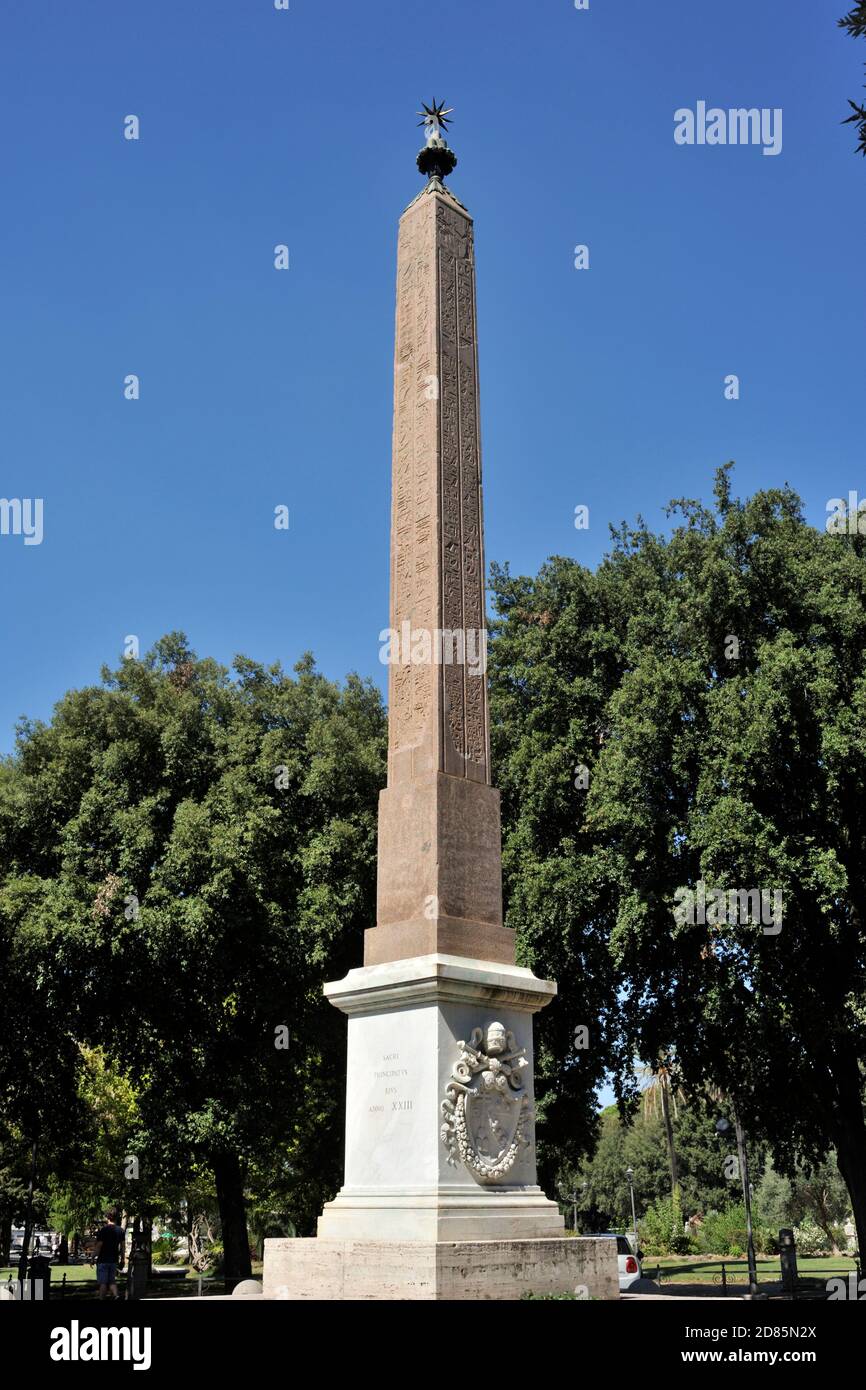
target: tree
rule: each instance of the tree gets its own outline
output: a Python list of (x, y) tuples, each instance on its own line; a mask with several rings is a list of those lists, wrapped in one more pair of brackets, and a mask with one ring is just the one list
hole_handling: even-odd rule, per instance
[[(853, 38), (866, 37), (866, 0), (858, 0), (857, 4), (843, 17), (838, 22), (839, 26), (845, 29)], [(852, 109), (852, 114), (847, 117), (844, 123), (857, 124), (859, 134), (858, 149), (866, 157), (866, 106), (849, 99), (849, 104)]]
[(535, 1018), (535, 1075), (538, 1116), (539, 1177), (549, 1188), (564, 1165), (575, 1168), (598, 1137), (597, 1091), (609, 1072), (624, 1102), (637, 1092), (630, 1069), (633, 1053), (622, 1033), (618, 981), (608, 943), (616, 923), (607, 848), (586, 816), (587, 787), (602, 742), (604, 708), (620, 667), (615, 634), (599, 620), (597, 583), (593, 575), (566, 561), (552, 560), (536, 583), (493, 564), (491, 580), (497, 607), (490, 653), (490, 705), (494, 784), (501, 789), (503, 825), (503, 886), (507, 925), (516, 929), (518, 962), (558, 981), (558, 1000)]
[(135, 1191), (136, 1181), (125, 1162), (137, 1117), (134, 1093), (128, 1078), (121, 1074), (100, 1049), (79, 1044), (81, 1063), (76, 1081), (77, 1097), (83, 1107), (84, 1125), (74, 1164), (64, 1163), (61, 1171), (49, 1175), (49, 1219), (53, 1227), (61, 1232), (66, 1242), (72, 1236), (86, 1234), (109, 1206), (128, 1208), (138, 1195)]
[(832, 1153), (826, 1160), (810, 1167), (799, 1163), (791, 1179), (778, 1174), (772, 1164), (768, 1162), (755, 1193), (755, 1207), (761, 1219), (774, 1230), (787, 1226), (800, 1226), (809, 1221), (822, 1231), (829, 1247), (835, 1251), (838, 1247), (840, 1231), (850, 1212), (850, 1198)]
[(841, 1229), (850, 1212), (849, 1196), (835, 1160), (835, 1155), (831, 1154), (822, 1162), (809, 1166), (800, 1164), (791, 1183), (790, 1217), (793, 1223), (800, 1226), (809, 1217), (826, 1237), (831, 1250), (838, 1249)]
[[(731, 495), (728, 468), (717, 474), (715, 508), (685, 499), (671, 506), (682, 521), (663, 537), (641, 523), (615, 531), (612, 552), (593, 576), (569, 560), (554, 557), (532, 581), (493, 572), (502, 625), (492, 660), (499, 759), (506, 773), (509, 914), (542, 882), (580, 880), (584, 893), (548, 934), (526, 923), (535, 968), (566, 979), (565, 998), (584, 989), (583, 960), (601, 963), (584, 1011), (590, 1024), (598, 1006), (607, 1052), (650, 1057), (674, 1048), (689, 1093), (713, 1084), (734, 1098), (750, 1137), (768, 1139), (785, 1172), (800, 1159), (819, 1161), (833, 1146), (851, 1198), (861, 1248), (866, 1249), (866, 1141), (862, 1097), (866, 1042), (866, 643), (866, 546), (856, 515), (832, 533), (808, 527), (791, 489), (770, 489), (742, 502)], [(570, 793), (569, 771), (579, 757), (590, 773), (581, 799)], [(556, 1095), (566, 1071), (560, 1055), (560, 1078), (542, 1072), (541, 1085)]]
[[(216, 1186), (228, 1281), (250, 1274), (246, 1208), (250, 1168), (267, 1153), (282, 1176), (300, 1133), (306, 1150), (294, 1163), (304, 1188), (299, 1228), (336, 1188), (341, 1168), (345, 1034), (343, 1022), (322, 998), (322, 984), (358, 962), (364, 929), (374, 920), (376, 799), (384, 778), (386, 721), (377, 689), (351, 675), (342, 689), (318, 675), (309, 656), (296, 666), (296, 678), (238, 657), (232, 671), (196, 657), (181, 634), (170, 634), (145, 657), (103, 672), (103, 686), (67, 693), (48, 726), (23, 722), (0, 800), (0, 899), (19, 904), (9, 920), (14, 938), (40, 942), (39, 974), (67, 989), (66, 1014), (71, 1036), (105, 1052), (134, 1086), (138, 1125), (130, 1144), (146, 1188), (180, 1191), (200, 1164), (208, 1165)], [(123, 1001), (122, 1022), (105, 1002)]]
[[(631, 1225), (631, 1206), (626, 1170), (632, 1167), (638, 1221), (652, 1204), (671, 1200), (668, 1148), (664, 1123), (658, 1111), (643, 1107), (623, 1118), (616, 1106), (610, 1106), (600, 1114), (600, 1134), (592, 1153), (575, 1168), (563, 1165), (557, 1186), (564, 1202), (571, 1191), (578, 1191), (578, 1207), (584, 1214), (584, 1230), (588, 1233), (613, 1226), (625, 1227)], [(679, 1103), (673, 1126), (678, 1157), (678, 1208), (688, 1215), (727, 1205), (736, 1186), (725, 1174), (724, 1155), (714, 1128), (713, 1113), (693, 1103)]]
[(672, 1199), (676, 1202), (679, 1183), (678, 1164), (674, 1138), (673, 1119), (677, 1112), (678, 1096), (683, 1094), (677, 1086), (668, 1057), (664, 1054), (660, 1054), (654, 1066), (642, 1068), (644, 1105), (649, 1113), (655, 1113), (656, 1107), (660, 1108), (663, 1120), (670, 1172)]
[(776, 1232), (793, 1224), (791, 1213), (791, 1180), (777, 1172), (772, 1163), (768, 1161), (759, 1180), (755, 1185), (753, 1200), (753, 1209), (756, 1219)]
[(564, 1176), (562, 1190), (575, 1189), (579, 1195), (578, 1210), (585, 1214), (584, 1229), (586, 1233), (607, 1228), (631, 1226), (630, 1191), (625, 1170), (632, 1167), (637, 1212), (639, 1217), (653, 1201), (664, 1196), (668, 1189), (664, 1137), (658, 1120), (639, 1115), (632, 1123), (625, 1122), (614, 1105), (601, 1113), (599, 1139), (592, 1156), (584, 1161), (573, 1175)]
[(63, 1167), (75, 1166), (87, 1132), (87, 1115), (76, 1087), (81, 1054), (66, 1021), (72, 986), (49, 967), (57, 926), (56, 920), (35, 921), (32, 913), (42, 890), (37, 876), (15, 872), (8, 853), (15, 826), (29, 815), (51, 820), (50, 788), (24, 789), (12, 759), (1, 759), (0, 764), (0, 954), (0, 1146), (0, 1261), (7, 1262), (13, 1222), (23, 1224), (28, 1248), (34, 1217), (45, 1218), (50, 1175)]

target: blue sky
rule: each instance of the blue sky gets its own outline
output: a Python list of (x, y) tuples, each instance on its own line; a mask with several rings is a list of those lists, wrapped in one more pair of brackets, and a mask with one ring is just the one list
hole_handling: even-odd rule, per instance
[[(864, 162), (842, 117), (861, 88), (866, 48), (835, 27), (847, 0), (730, 0), (716, 7), (689, 0), (593, 0), (583, 13), (569, 0), (364, 0), (296, 0), (282, 13), (268, 0), (151, 0), (146, 4), (43, 2), (6, 8), (0, 33), (4, 211), (0, 227), (3, 327), (0, 343), (0, 496), (44, 499), (44, 542), (0, 535), (0, 751), (10, 751), (19, 714), (46, 718), (66, 688), (92, 682), (134, 633), (145, 650), (163, 631), (185, 629), (197, 651), (228, 662), (235, 652), (292, 665), (306, 648), (334, 678), (353, 668), (384, 683), (377, 634), (386, 623), (396, 219), (418, 189), (416, 108), (434, 95), (456, 107), (451, 142), (460, 160), (451, 184), (476, 218), (487, 556), (531, 573), (553, 552), (595, 564), (607, 546), (607, 523), (641, 512), (656, 525), (669, 496), (709, 494), (714, 467), (733, 457), (740, 491), (790, 481), (820, 526), (828, 497), (866, 488), (863, 464)], [(783, 108), (783, 152), (773, 158), (752, 147), (677, 147), (673, 138), (675, 109), (697, 104)], [(275, 244), (289, 244), (291, 270), (273, 269)], [(575, 244), (590, 245), (590, 270), (573, 269)], [(275, 505), (290, 507), (290, 531), (273, 530)], [(124, 400), (126, 374), (140, 375), (141, 399)], [(726, 374), (740, 375), (741, 399), (724, 400)], [(590, 506), (590, 530), (573, 529), (576, 504)], [(140, 140), (122, 138), (126, 115), (140, 117)]]

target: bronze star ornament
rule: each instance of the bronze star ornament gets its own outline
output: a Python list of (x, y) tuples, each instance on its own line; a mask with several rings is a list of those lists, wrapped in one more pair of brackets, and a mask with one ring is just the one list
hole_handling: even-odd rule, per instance
[(444, 102), (436, 104), (435, 97), (431, 105), (422, 102), (422, 110), (415, 113), (423, 117), (419, 124), (427, 129), (428, 138), (438, 138), (442, 131), (447, 132), (450, 122), (448, 118), (454, 108), (447, 108)]
[(446, 107), (444, 102), (438, 103), (434, 99), (432, 104), (422, 103), (422, 110), (416, 113), (424, 118), (418, 123), (425, 128), (426, 136), (425, 146), (417, 156), (417, 166), (420, 172), (427, 177), (430, 184), (439, 183), (453, 170), (457, 163), (457, 158), (443, 137), (450, 123), (449, 118), (452, 108)]

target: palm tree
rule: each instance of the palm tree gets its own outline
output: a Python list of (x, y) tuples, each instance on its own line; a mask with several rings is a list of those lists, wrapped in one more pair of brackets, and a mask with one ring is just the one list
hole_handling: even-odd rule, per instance
[(671, 1178), (671, 1196), (676, 1200), (679, 1185), (678, 1164), (674, 1140), (672, 1114), (678, 1118), (678, 1100), (685, 1100), (684, 1092), (675, 1078), (675, 1066), (667, 1053), (660, 1052), (654, 1065), (639, 1068), (639, 1075), (643, 1078), (642, 1087), (645, 1115), (654, 1115), (661, 1109), (665, 1132)]

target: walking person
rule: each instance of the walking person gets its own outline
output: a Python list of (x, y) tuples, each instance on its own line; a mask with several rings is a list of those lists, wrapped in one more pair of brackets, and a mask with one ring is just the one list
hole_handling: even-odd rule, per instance
[(94, 1259), (99, 1288), (98, 1293), (101, 1300), (108, 1294), (115, 1299), (119, 1298), (116, 1280), (116, 1271), (124, 1265), (125, 1232), (118, 1224), (118, 1212), (110, 1210), (105, 1213), (105, 1225), (97, 1232)]

